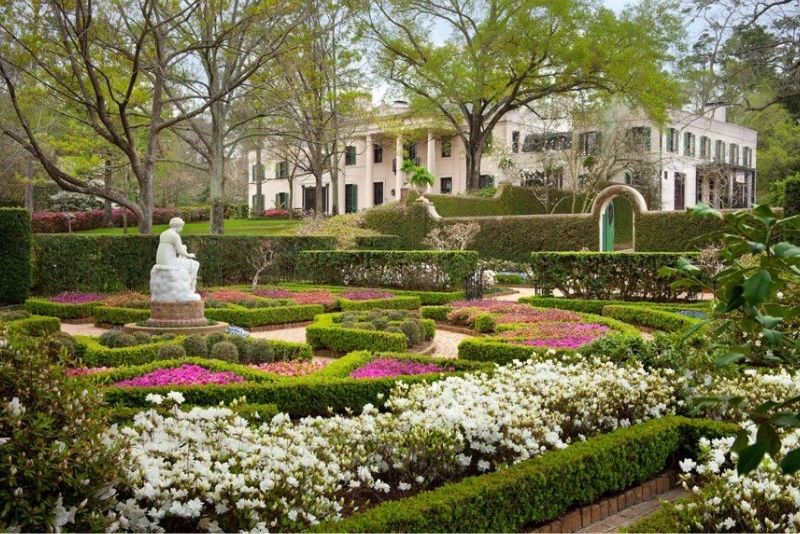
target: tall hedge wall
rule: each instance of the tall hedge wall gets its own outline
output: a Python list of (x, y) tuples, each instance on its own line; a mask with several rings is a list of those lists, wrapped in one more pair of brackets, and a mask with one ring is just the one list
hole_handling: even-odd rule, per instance
[(29, 213), (23, 208), (0, 208), (0, 304), (19, 304), (24, 302), (29, 295), (31, 276), (31, 225)]
[[(105, 236), (49, 235), (35, 235), (32, 248), (34, 266), (33, 287), (36, 294), (51, 294), (66, 290), (103, 291), (116, 291), (124, 289), (147, 289), (149, 284), (149, 272), (154, 263), (159, 236)], [(190, 251), (196, 253), (201, 266), (199, 275), (200, 283), (207, 286), (249, 282), (254, 271), (247, 261), (247, 252), (255, 248), (262, 239), (270, 239), (277, 253), (274, 265), (262, 275), (262, 279), (293, 279), (296, 275), (298, 253), (303, 250), (325, 250), (335, 248), (335, 239), (331, 237), (304, 237), (282, 236), (263, 238), (256, 236), (186, 236), (183, 241)]]
[(784, 193), (784, 215), (788, 217), (800, 214), (800, 177), (796, 177), (786, 181)]
[[(568, 192), (556, 191), (551, 193), (552, 205), (548, 211), (532, 188), (506, 185), (501, 185), (498, 189), (498, 194), (494, 197), (486, 197), (467, 195), (425, 195), (436, 207), (438, 213), (443, 217), (488, 216), (545, 214), (549, 212), (560, 213), (572, 213), (572, 197)], [(583, 203), (583, 195), (578, 195), (577, 206), (579, 210)]]

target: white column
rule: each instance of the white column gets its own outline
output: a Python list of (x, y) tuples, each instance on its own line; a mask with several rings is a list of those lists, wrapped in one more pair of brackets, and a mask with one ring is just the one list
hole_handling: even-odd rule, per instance
[(373, 135), (369, 134), (365, 136), (365, 159), (364, 182), (361, 188), (359, 205), (359, 209), (364, 209), (372, 206), (373, 177), (374, 155), (374, 150), (372, 136)]
[(400, 200), (401, 189), (403, 184), (403, 178), (401, 169), (403, 162), (403, 143), (402, 136), (398, 135), (396, 139), (396, 153), (395, 157), (396, 161), (396, 170), (394, 184), (395, 195), (393, 200), (397, 201)]
[[(436, 143), (432, 131), (428, 131), (427, 136), (427, 167), (430, 173), (436, 178)], [(430, 194), (432, 189), (430, 185), (426, 188), (426, 192)]]

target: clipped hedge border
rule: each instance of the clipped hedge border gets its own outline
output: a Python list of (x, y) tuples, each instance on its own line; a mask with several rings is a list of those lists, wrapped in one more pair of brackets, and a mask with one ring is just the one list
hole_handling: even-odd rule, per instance
[[(418, 297), (423, 305), (437, 305), (446, 304), (453, 301), (464, 299), (465, 295), (463, 290), (442, 291), (410, 290), (393, 288), (389, 291), (395, 296)], [(337, 285), (323, 285), (297, 282), (295, 283), (290, 282), (281, 284), (275, 287), (291, 290), (301, 291), (314, 290), (328, 290), (337, 295), (353, 287), (349, 286)]]
[(6, 330), (9, 335), (21, 335), (37, 337), (41, 337), (49, 335), (59, 331), (61, 327), (60, 320), (56, 317), (33, 315), (27, 318), (10, 321), (6, 323)]
[[(89, 383), (99, 386), (107, 386), (119, 389), (131, 389), (126, 387), (112, 386), (116, 382), (137, 377), (159, 369), (173, 368), (188, 364), (198, 365), (214, 372), (232, 372), (253, 383), (266, 383), (274, 381), (276, 375), (269, 374), (240, 364), (231, 363), (216, 359), (193, 357), (183, 357), (185, 358), (160, 360), (138, 365), (122, 366), (106, 371), (75, 377), (75, 381), (83, 383)], [(202, 388), (208, 385), (194, 385), (192, 386), (180, 386), (187, 388)], [(151, 390), (157, 388), (132, 388), (136, 389)], [(167, 386), (168, 390), (177, 386)]]
[(134, 323), (148, 319), (150, 315), (150, 309), (101, 306), (96, 306), (93, 311), (93, 315), (95, 320), (95, 324), (124, 325), (130, 323)]
[(700, 302), (674, 303), (642, 302), (615, 300), (583, 299), (559, 297), (549, 297), (531, 296), (529, 297), (521, 297), (517, 302), (530, 304), (534, 306), (546, 308), (555, 308), (580, 312), (596, 314), (602, 314), (603, 308), (608, 305), (640, 306), (671, 311), (681, 309), (703, 311), (710, 307), (710, 303)]
[(429, 319), (437, 321), (446, 321), (448, 315), (452, 308), (446, 305), (434, 305), (432, 306), (422, 306), (420, 309), (420, 313), (423, 318)]
[(339, 521), (322, 524), (315, 530), (342, 532), (513, 532), (553, 520), (573, 508), (593, 503), (604, 495), (625, 490), (661, 472), (674, 464), (676, 459), (694, 454), (697, 436), (712, 438), (733, 434), (736, 429), (736, 425), (672, 416), (667, 416), (591, 438), (584, 442), (577, 442), (564, 449), (553, 451), (490, 474), (472, 477), (403, 499), (389, 501)]
[(210, 308), (205, 310), (205, 316), (209, 319), (219, 321), (246, 328), (250, 328), (278, 324), (295, 323), (313, 320), (316, 315), (324, 313), (325, 309), (322, 305), (314, 304), (302, 305), (280, 306), (265, 308), (248, 308), (236, 305), (230, 305), (225, 308)]
[[(424, 250), (408, 251), (344, 250), (326, 251), (304, 251), (299, 254), (302, 275), (313, 281), (328, 284), (343, 284), (346, 280), (355, 285), (377, 287), (393, 287), (418, 290), (444, 290), (462, 287), (465, 278), (477, 270), (478, 252), (470, 251), (442, 251)], [(438, 273), (437, 277), (421, 268), (422, 265), (429, 265)]]
[(358, 311), (376, 309), (417, 309), (422, 305), (420, 297), (414, 296), (398, 296), (393, 298), (358, 300), (352, 300), (341, 297), (337, 299), (339, 308), (344, 311)]
[(21, 304), (29, 297), (32, 277), (31, 260), (31, 244), (32, 236), (30, 215), (25, 208), (11, 208), (1, 207), (0, 212), (0, 304)]
[(57, 317), (63, 320), (81, 319), (93, 317), (94, 310), (98, 305), (98, 303), (75, 304), (52, 302), (46, 299), (33, 297), (26, 300), (25, 305), (25, 309), (33, 314)]
[(177, 338), (167, 341), (161, 341), (125, 347), (110, 348), (100, 344), (96, 337), (85, 336), (75, 336), (83, 364), (89, 367), (112, 367), (136, 365), (140, 365), (155, 361), (159, 359), (158, 355), (160, 347), (167, 345), (179, 345), (183, 338)]
[(355, 240), (356, 248), (364, 250), (396, 250), (401, 248), (402, 242), (399, 235), (388, 235), (362, 236), (356, 236)]
[(667, 332), (679, 332), (700, 324), (702, 320), (673, 312), (641, 306), (607, 305), (603, 307), (603, 315), (628, 323), (653, 328)]
[[(334, 322), (334, 318), (340, 317), (342, 313), (318, 314), (314, 322), (306, 328), (306, 341), (315, 349), (326, 348), (338, 352), (348, 352), (362, 350), (367, 350), (379, 352), (407, 352), (407, 337), (402, 333), (388, 332), (341, 327)], [(435, 330), (435, 324), (432, 320), (422, 319), (422, 326), (426, 329), (426, 337), (433, 337)]]
[(422, 363), (433, 363), (438, 364), (445, 368), (451, 367), (455, 369), (455, 373), (481, 371), (487, 372), (493, 369), (493, 365), (480, 362), (475, 362), (410, 353), (379, 353), (364, 350), (352, 352), (332, 362), (312, 375), (317, 378), (347, 378), (351, 372), (377, 358), (387, 358), (412, 361)]

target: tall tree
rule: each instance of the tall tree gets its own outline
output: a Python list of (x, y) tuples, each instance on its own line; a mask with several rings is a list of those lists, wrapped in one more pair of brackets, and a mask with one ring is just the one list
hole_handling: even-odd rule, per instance
[[(214, 43), (214, 46), (196, 47), (191, 54), (201, 70), (196, 76), (187, 77), (184, 86), (185, 101), (175, 100), (183, 112), (201, 103), (210, 102), (206, 113), (175, 126), (175, 131), (192, 146), (207, 164), (210, 187), (211, 212), (210, 229), (212, 234), (223, 234), (225, 197), (226, 163), (237, 150), (243, 138), (248, 135), (247, 124), (262, 117), (262, 112), (253, 106), (236, 106), (238, 99), (245, 99), (258, 88), (249, 83), (250, 79), (284, 48), (288, 36), (305, 16), (300, 2), (281, 0), (198, 0), (189, 24), (182, 27), (185, 42)], [(219, 99), (214, 96), (224, 92), (227, 98)]]
[[(216, 42), (188, 41), (183, 37), (199, 4), (192, 1), (168, 2), (164, 0), (47, 0), (40, 3), (11, 0), (3, 4), (0, 21), (0, 97), (8, 100), (14, 112), (12, 116), (0, 118), (0, 132), (18, 143), (38, 160), (49, 177), (65, 190), (98, 196), (127, 207), (136, 214), (140, 232), (148, 233), (152, 230), (153, 180), (159, 155), (159, 137), (165, 130), (201, 114), (238, 86), (223, 87), (189, 110), (179, 110), (186, 97), (179, 89), (190, 70), (189, 60), (196, 50), (217, 46)], [(36, 128), (30, 109), (31, 104), (42, 100), (51, 113), (74, 125), (73, 136), (89, 138), (126, 161), (137, 184), (135, 195), (86, 180), (65, 167), (46, 133)]]
[[(364, 5), (362, 16), (369, 36), (380, 48), (379, 67), (384, 76), (408, 93), (417, 107), (443, 115), (450, 122), (465, 146), (468, 186), (473, 189), (479, 186), (481, 158), (493, 128), (507, 112), (520, 106), (532, 106), (549, 97), (591, 91), (620, 94), (657, 116), (663, 115), (667, 103), (676, 101), (675, 86), (663, 69), (671, 43), (677, 42), (679, 26), (668, 5), (649, 0), (618, 15), (587, 0), (379, 0)], [(438, 43), (432, 38), (438, 31), (447, 33), (444, 42)]]

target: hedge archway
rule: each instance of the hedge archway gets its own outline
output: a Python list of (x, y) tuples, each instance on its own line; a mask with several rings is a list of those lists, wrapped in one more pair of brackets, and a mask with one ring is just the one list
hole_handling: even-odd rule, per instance
[(645, 200), (641, 193), (635, 189), (626, 185), (618, 184), (607, 187), (599, 192), (592, 205), (591, 214), (597, 223), (598, 233), (598, 246), (602, 251), (603, 243), (603, 219), (602, 215), (611, 203), (617, 197), (623, 197), (630, 203), (632, 214), (632, 246), (634, 251), (636, 248), (636, 224), (638, 216), (643, 213), (648, 211), (647, 205)]

